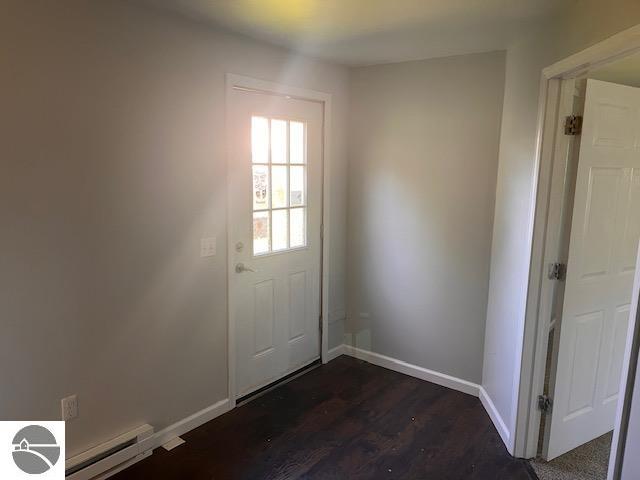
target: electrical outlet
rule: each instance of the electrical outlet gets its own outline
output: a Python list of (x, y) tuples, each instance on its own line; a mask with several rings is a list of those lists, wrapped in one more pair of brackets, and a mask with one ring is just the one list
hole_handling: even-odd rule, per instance
[(64, 398), (61, 400), (62, 414), (62, 420), (65, 421), (72, 420), (78, 416), (78, 406), (77, 395), (73, 395)]
[(216, 255), (216, 237), (201, 238), (201, 246), (200, 257), (210, 257)]

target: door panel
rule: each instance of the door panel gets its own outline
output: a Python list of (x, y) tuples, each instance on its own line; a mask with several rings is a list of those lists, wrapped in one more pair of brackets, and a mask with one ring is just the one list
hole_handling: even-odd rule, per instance
[(597, 100), (595, 111), (594, 126), (593, 145), (598, 147), (629, 148), (633, 145), (634, 137), (633, 127), (634, 123), (634, 106), (630, 105), (622, 105), (613, 100), (608, 100), (605, 96)]
[(589, 173), (589, 183), (586, 202), (586, 210), (582, 243), (583, 245), (582, 262), (576, 267), (582, 269), (582, 279), (585, 280), (596, 277), (606, 275), (608, 271), (615, 238), (615, 218), (610, 214), (616, 211), (617, 203), (624, 173), (622, 169), (603, 168), (590, 168)]
[(293, 273), (289, 276), (290, 310), (289, 341), (296, 340), (304, 336), (306, 332), (306, 325), (305, 321), (306, 315), (306, 300), (307, 284), (306, 279), (307, 271)]
[(274, 348), (274, 280), (272, 279), (266, 281), (260, 282), (254, 285), (254, 308), (253, 315), (255, 344), (254, 355), (263, 355)]
[(598, 355), (592, 354), (598, 351), (602, 333), (604, 316), (604, 312), (600, 311), (588, 314), (578, 315), (574, 322), (575, 326), (571, 341), (573, 353), (571, 357), (572, 371), (570, 385), (569, 407), (566, 413), (565, 420), (572, 418), (593, 407), (594, 400)]
[(616, 309), (613, 328), (613, 338), (609, 352), (609, 371), (607, 377), (607, 383), (605, 393), (605, 402), (616, 400), (620, 385), (620, 376), (622, 372), (622, 365), (629, 323), (630, 305), (629, 304), (617, 307)]
[(230, 196), (229, 238), (232, 246), (233, 269), (229, 272), (230, 316), (235, 326), (236, 350), (236, 396), (244, 396), (319, 358), (320, 354), (320, 289), (322, 177), (322, 137), (323, 107), (318, 103), (243, 90), (234, 90), (230, 97), (228, 131), (231, 139), (229, 170)]
[(640, 230), (640, 204), (639, 198), (640, 157), (639, 142), (640, 89), (589, 80), (587, 86), (584, 117), (576, 184), (562, 318), (559, 328), (560, 335), (549, 436), (545, 457), (550, 460), (613, 429), (628, 322), (629, 308)]

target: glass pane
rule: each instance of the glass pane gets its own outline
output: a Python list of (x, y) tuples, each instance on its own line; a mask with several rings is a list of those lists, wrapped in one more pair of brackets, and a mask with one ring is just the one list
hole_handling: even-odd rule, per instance
[(268, 119), (263, 117), (252, 117), (251, 130), (252, 152), (252, 159), (253, 163), (268, 163), (269, 136)]
[(302, 206), (305, 202), (305, 166), (290, 166), (290, 206)]
[(272, 243), (273, 247), (273, 251), (282, 250), (288, 247), (288, 210), (276, 210), (272, 211), (273, 233), (273, 238)]
[(287, 179), (287, 166), (272, 166), (272, 208), (281, 208), (287, 206), (287, 192), (288, 188)]
[(306, 245), (306, 223), (305, 219), (306, 213), (306, 208), (296, 208), (290, 210), (290, 226), (291, 230), (290, 247), (292, 248), (301, 247)]
[(254, 255), (265, 253), (269, 252), (269, 212), (265, 211), (266, 212), (255, 212), (253, 215), (253, 249)]
[(269, 208), (269, 199), (268, 194), (269, 184), (268, 165), (253, 165), (253, 210), (260, 210)]
[(287, 163), (287, 149), (286, 145), (287, 141), (287, 121), (272, 119), (271, 122), (271, 159), (272, 163)]
[(305, 163), (304, 152), (305, 143), (304, 134), (304, 123), (291, 121), (290, 124), (290, 163), (295, 164), (300, 164)]

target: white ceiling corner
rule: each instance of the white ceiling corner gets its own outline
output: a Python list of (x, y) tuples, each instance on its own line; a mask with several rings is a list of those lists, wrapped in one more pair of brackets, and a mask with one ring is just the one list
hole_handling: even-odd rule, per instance
[(223, 28), (328, 60), (349, 65), (362, 65), (384, 63), (505, 49), (511, 35), (525, 23), (553, 15), (568, 0), (137, 0), (145, 4), (171, 11)]

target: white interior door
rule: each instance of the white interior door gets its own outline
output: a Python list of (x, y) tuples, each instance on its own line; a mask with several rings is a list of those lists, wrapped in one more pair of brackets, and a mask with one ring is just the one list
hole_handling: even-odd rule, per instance
[(230, 317), (235, 326), (236, 372), (236, 395), (240, 397), (258, 389), (319, 358), (320, 354), (320, 299), (322, 188), (322, 147), (323, 107), (320, 103), (243, 90), (233, 90), (230, 96), (228, 133), (231, 137), (229, 176), (231, 193), (230, 198), (229, 238), (232, 250), (232, 269), (229, 273)]
[(576, 185), (564, 300), (548, 447), (546, 458), (550, 460), (613, 429), (626, 339), (640, 227), (640, 89), (590, 79), (587, 84), (584, 118)]

